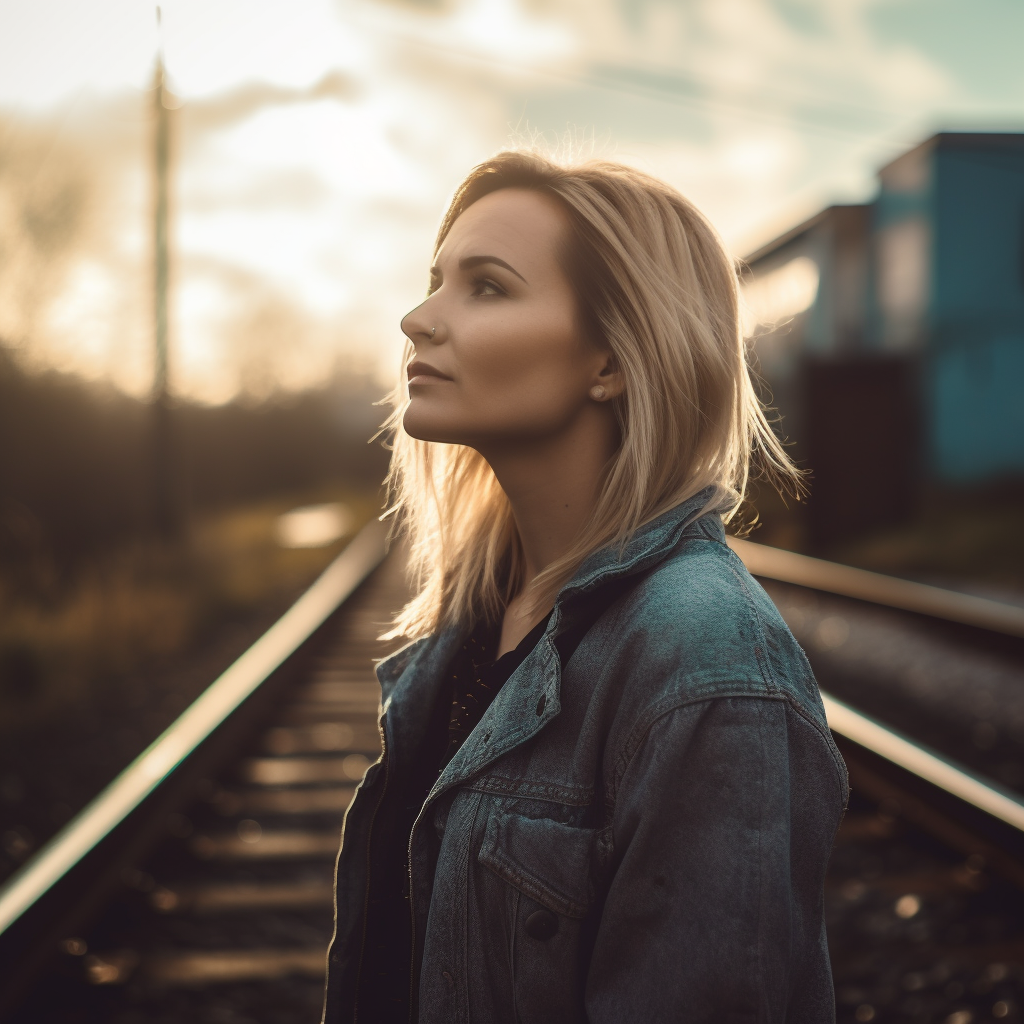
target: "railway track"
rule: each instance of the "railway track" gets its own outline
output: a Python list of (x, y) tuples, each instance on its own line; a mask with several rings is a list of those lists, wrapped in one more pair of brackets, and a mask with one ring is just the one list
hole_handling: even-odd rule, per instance
[[(332, 866), (344, 811), (365, 768), (379, 753), (373, 661), (387, 652), (375, 637), (406, 594), (398, 557), (383, 560), (383, 534), (373, 526), (353, 543), (305, 598), (151, 748), (0, 891), (0, 1013), (4, 1021), (124, 1024), (308, 1024), (319, 1019), (325, 952), (331, 929)], [(1024, 805), (1015, 793), (978, 772), (999, 744), (972, 744), (973, 771), (923, 746), (899, 701), (879, 701), (866, 684), (867, 702), (903, 718), (905, 737), (826, 692), (830, 724), (851, 769), (853, 798), (836, 843), (826, 883), (826, 910), (840, 1021), (972, 1024), (1024, 1020)], [(1024, 613), (995, 604), (874, 577), (740, 542), (736, 547), (786, 615), (826, 685), (833, 677), (848, 700), (851, 686), (834, 668), (848, 643), (855, 649), (863, 617), (881, 613), (912, 629), (945, 630), (980, 651), (995, 644), (1010, 667), (1023, 671)], [(944, 741), (943, 728), (925, 715), (918, 731)]]
[(826, 881), (826, 919), (840, 1022), (899, 1022), (903, 1024), (977, 1024), (1024, 1020), (1024, 809), (1019, 792), (1024, 768), (1024, 609), (735, 541), (733, 546), (766, 588), (810, 658), (821, 685), (830, 725), (849, 768), (852, 793), (849, 810), (837, 835)]

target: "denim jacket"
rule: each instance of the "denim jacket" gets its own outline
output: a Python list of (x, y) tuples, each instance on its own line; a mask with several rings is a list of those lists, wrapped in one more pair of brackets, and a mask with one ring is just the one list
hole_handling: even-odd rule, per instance
[[(503, 688), (430, 792), (410, 836), (410, 890), (419, 978), (412, 1016), (422, 1024), (626, 1024), (668, 1021), (821, 1024), (834, 1020), (833, 990), (823, 922), (823, 881), (827, 860), (848, 794), (846, 769), (829, 733), (818, 690), (807, 660), (770, 600), (726, 544), (719, 516), (699, 513), (709, 497), (706, 491), (639, 529), (625, 549), (605, 548), (592, 555), (559, 594), (544, 636)], [(367, 897), (370, 834), (388, 784), (408, 768), (463, 633), (452, 629), (413, 643), (379, 665), (384, 754), (366, 773), (346, 818), (336, 877), (336, 925), (329, 953), (324, 1020), (329, 1024), (354, 1022)], [(563, 670), (554, 642), (586, 595), (628, 575), (637, 579), (598, 617)]]

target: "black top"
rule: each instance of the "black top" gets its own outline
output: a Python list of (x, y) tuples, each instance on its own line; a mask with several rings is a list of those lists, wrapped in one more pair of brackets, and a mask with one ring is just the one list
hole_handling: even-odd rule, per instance
[(550, 614), (529, 632), (515, 649), (494, 660), (500, 634), (497, 628), (479, 625), (468, 638), (450, 666), (450, 685), (451, 698), (448, 728), (448, 744), (438, 767), (438, 775), (446, 767), (479, 722), (503, 685), (533, 650), (547, 626)]
[(408, 885), (408, 844), (413, 824), (434, 783), (474, 729), (502, 687), (535, 647), (547, 626), (549, 615), (529, 632), (515, 649), (494, 660), (500, 637), (498, 625), (478, 624), (453, 658), (430, 725), (404, 792), (396, 797), (401, 804), (394, 829), (374, 833), (371, 860), (375, 884), (368, 908), (366, 941), (358, 1004), (360, 1019), (387, 1024), (408, 1024), (411, 987), (411, 916)]

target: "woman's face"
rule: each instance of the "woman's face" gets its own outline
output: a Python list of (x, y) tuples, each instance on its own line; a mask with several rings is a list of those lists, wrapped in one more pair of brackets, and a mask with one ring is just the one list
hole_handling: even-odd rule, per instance
[(469, 445), (483, 451), (504, 445), (542, 440), (566, 430), (583, 411), (596, 405), (588, 392), (595, 384), (611, 382), (609, 356), (580, 337), (575, 297), (559, 259), (568, 228), (567, 216), (555, 200), (532, 191), (510, 188), (494, 192), (477, 201), (456, 220), (431, 269), (431, 290), (427, 299), (403, 319), (402, 328), (416, 350), (408, 369), (410, 404), (403, 419), (406, 432), (421, 440)]

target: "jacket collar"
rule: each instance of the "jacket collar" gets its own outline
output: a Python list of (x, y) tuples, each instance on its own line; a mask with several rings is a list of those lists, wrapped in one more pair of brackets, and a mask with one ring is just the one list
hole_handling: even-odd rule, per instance
[[(640, 527), (622, 549), (614, 544), (603, 547), (588, 557), (560, 592), (556, 601), (556, 608), (575, 596), (587, 593), (606, 582), (642, 571), (658, 563), (676, 547), (685, 531), (712, 506), (716, 491), (712, 485)], [(712, 528), (724, 536), (720, 520), (715, 520)]]

